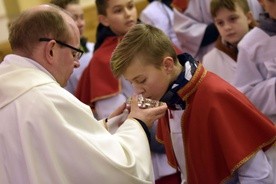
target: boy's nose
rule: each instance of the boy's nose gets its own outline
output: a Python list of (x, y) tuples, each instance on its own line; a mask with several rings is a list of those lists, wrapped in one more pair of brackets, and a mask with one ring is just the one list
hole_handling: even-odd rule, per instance
[(224, 28), (226, 30), (231, 29), (231, 25), (229, 23), (225, 23)]
[(131, 12), (132, 11), (127, 8), (125, 8), (125, 14), (126, 16), (130, 16)]

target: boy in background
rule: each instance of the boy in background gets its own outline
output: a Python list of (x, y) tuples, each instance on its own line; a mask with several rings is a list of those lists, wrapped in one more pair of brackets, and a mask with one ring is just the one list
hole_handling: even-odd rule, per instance
[(110, 68), (110, 59), (113, 51), (119, 42), (129, 29), (137, 23), (137, 11), (133, 0), (118, 0), (114, 1), (102, 0), (96, 0), (96, 5), (100, 24), (98, 27), (97, 38), (94, 54), (88, 66), (84, 71), (83, 75), (82, 75), (77, 88), (76, 95), (81, 101), (91, 106), (96, 118), (101, 119), (105, 118), (119, 106), (125, 102), (129, 96), (133, 94), (133, 91), (131, 85), (123, 79), (116, 79), (113, 75)]
[[(210, 4), (211, 0), (189, 0), (189, 1), (186, 11), (179, 11), (176, 7), (174, 10), (174, 29), (179, 41), (181, 45), (182, 50), (189, 53), (197, 59), (201, 61), (204, 55), (211, 50), (214, 46), (219, 34), (213, 21), (210, 10)], [(250, 8), (253, 12), (254, 17), (259, 14), (260, 10), (260, 6), (257, 0), (248, 0), (248, 5), (249, 3)]]
[(215, 25), (218, 30), (220, 35), (218, 39), (215, 44), (215, 47), (204, 56), (202, 61), (205, 68), (210, 71), (218, 75), (225, 80), (230, 83), (232, 83), (236, 69), (236, 64), (238, 52), (237, 46), (239, 42), (248, 31), (255, 26), (255, 22), (252, 14), (250, 10), (248, 5), (247, 0), (212, 0), (210, 5), (212, 17), (213, 17)]
[(276, 136), (276, 129), (272, 122), (256, 109), (254, 105), (241, 93), (231, 85), (212, 73), (205, 70), (202, 65), (197, 63), (189, 54), (182, 54), (177, 56), (170, 40), (162, 31), (149, 25), (143, 25), (139, 24), (132, 28), (125, 36), (115, 50), (111, 59), (111, 64), (112, 70), (115, 76), (122, 76), (131, 82), (136, 92), (143, 95), (144, 97), (162, 101), (167, 103), (169, 110), (166, 117), (159, 122), (157, 135), (158, 139), (164, 143), (168, 159), (170, 164), (181, 171), (182, 177), (182, 183), (210, 183), (214, 184), (223, 183), (272, 183), (273, 179), (273, 174), (270, 165), (264, 152), (275, 142)]
[(83, 10), (79, 2), (79, 0), (52, 0), (49, 2), (55, 5), (56, 5), (70, 13), (72, 17), (75, 21), (80, 33), (81, 38), (80, 39), (81, 48), (84, 52), (84, 53), (80, 59), (80, 66), (77, 68), (75, 68), (69, 79), (65, 88), (67, 90), (73, 94), (74, 94), (79, 80), (84, 70), (88, 65), (91, 58), (92, 58), (94, 47), (94, 43), (88, 41), (84, 36), (84, 31), (86, 22), (85, 22)]

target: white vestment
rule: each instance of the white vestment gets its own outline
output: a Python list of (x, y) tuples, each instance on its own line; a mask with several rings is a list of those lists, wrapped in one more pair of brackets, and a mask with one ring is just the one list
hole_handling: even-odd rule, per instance
[[(273, 121), (276, 127), (276, 36), (270, 36), (258, 27), (256, 27), (244, 36), (238, 45), (239, 52), (238, 56), (238, 60), (236, 73), (234, 81), (234, 85), (249, 98), (254, 105), (272, 121)], [(274, 184), (276, 184), (276, 145), (275, 145), (266, 152), (272, 164), (273, 171), (274, 175)]]
[(185, 12), (180, 12), (174, 8), (174, 29), (179, 41), (181, 44), (181, 49), (185, 52), (187, 52), (193, 56), (197, 59), (201, 60), (203, 56), (210, 50), (214, 47), (214, 43), (204, 47), (200, 47), (205, 31), (208, 25), (213, 22), (210, 11), (210, 0), (190, 0), (187, 8)]
[(266, 115), (276, 124), (276, 36), (270, 36), (260, 29), (256, 27), (248, 33), (245, 36), (238, 45), (239, 52), (238, 56), (237, 65), (236, 75), (235, 76), (234, 85), (248, 97), (258, 109)]
[(163, 3), (157, 0), (155, 0), (146, 6), (141, 12), (139, 17), (142, 22), (148, 24), (152, 25), (162, 30), (171, 40), (174, 44), (176, 46), (180, 49), (181, 47), (180, 43), (173, 29), (174, 15), (173, 10)]
[(204, 67), (209, 71), (214, 73), (220, 77), (225, 80), (229, 83), (232, 84), (234, 76), (236, 69), (236, 61), (235, 61), (228, 55), (220, 50), (216, 48), (214, 48), (204, 56), (202, 62)]
[(153, 183), (153, 176), (149, 146), (147, 137), (141, 125), (135, 119), (127, 119), (112, 135), (105, 129), (103, 121), (97, 121), (93, 116), (90, 107), (82, 103), (70, 93), (61, 87), (49, 73), (39, 64), (29, 59), (15, 55), (8, 55), (0, 65), (0, 161), (0, 184), (76, 184), (76, 183), (85, 184), (97, 183), (102, 184), (148, 184)]

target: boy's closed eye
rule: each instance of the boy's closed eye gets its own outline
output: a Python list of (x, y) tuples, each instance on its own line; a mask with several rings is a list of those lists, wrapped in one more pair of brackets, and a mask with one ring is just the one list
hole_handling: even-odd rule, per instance
[(140, 77), (136, 77), (131, 81), (129, 82), (132, 84), (142, 84), (146, 82), (146, 78), (144, 77), (138, 76)]
[(137, 81), (138, 84), (142, 84), (146, 82), (146, 78), (138, 80)]

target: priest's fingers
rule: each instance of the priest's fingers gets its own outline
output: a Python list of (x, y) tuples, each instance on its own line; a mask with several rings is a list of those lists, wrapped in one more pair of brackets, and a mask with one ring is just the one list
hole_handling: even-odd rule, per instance
[[(161, 105), (161, 106), (149, 108), (143, 109), (139, 108), (138, 105), (136, 106), (131, 105), (131, 111), (129, 115), (129, 118), (136, 118), (144, 122), (149, 128), (152, 127), (154, 121), (160, 118), (165, 114), (167, 109), (167, 105), (165, 103)], [(132, 103), (134, 103), (133, 101)]]
[(120, 106), (113, 112), (109, 115), (108, 119), (110, 119), (123, 113), (124, 109), (126, 108), (126, 104), (125, 103)]

